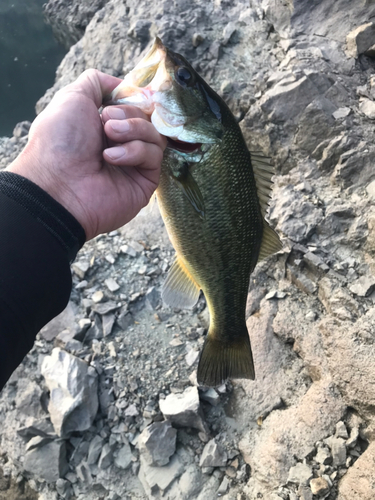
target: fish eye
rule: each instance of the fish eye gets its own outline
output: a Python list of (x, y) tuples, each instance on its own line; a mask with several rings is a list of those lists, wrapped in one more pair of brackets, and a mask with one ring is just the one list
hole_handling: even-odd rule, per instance
[(181, 66), (177, 70), (175, 74), (177, 80), (179, 84), (183, 86), (187, 86), (192, 83), (193, 79), (191, 72), (185, 67)]

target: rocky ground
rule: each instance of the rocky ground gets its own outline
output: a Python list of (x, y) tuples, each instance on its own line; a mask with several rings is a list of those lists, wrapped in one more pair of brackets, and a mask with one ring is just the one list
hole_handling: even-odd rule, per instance
[[(1, 450), (0, 498), (57, 499), (187, 499), (345, 500), (374, 498), (375, 375), (374, 360), (375, 316), (375, 174), (373, 169), (375, 102), (375, 11), (372, 1), (243, 0), (187, 3), (162, 1), (157, 3), (111, 0), (91, 18), (82, 37), (70, 50), (57, 71), (56, 84), (36, 105), (40, 112), (55, 92), (89, 66), (120, 76), (133, 66), (156, 32), (172, 50), (183, 53), (232, 107), (251, 150), (260, 150), (273, 158), (278, 172), (268, 219), (283, 238), (284, 250), (258, 265), (252, 276), (247, 309), (247, 323), (253, 348), (257, 377), (256, 381), (234, 381), (215, 389), (197, 388), (195, 374), (198, 354), (206, 332), (208, 316), (203, 297), (192, 312), (172, 310), (162, 305), (159, 290), (174, 256), (156, 206), (120, 230), (99, 237), (84, 246), (73, 265), (73, 292), (67, 309), (40, 332), (34, 348), (0, 394)], [(26, 144), (28, 123), (18, 125), (13, 138), (0, 139), (0, 168), (4, 168)], [(69, 17), (79, 10), (69, 1)]]

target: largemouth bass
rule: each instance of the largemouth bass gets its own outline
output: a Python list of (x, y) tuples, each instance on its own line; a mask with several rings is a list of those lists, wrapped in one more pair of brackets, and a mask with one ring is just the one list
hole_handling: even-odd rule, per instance
[(137, 66), (125, 76), (124, 81), (112, 92), (110, 104), (134, 104), (151, 116), (151, 121), (159, 132), (168, 137), (168, 146), (164, 155), (157, 197), (163, 219), (176, 253), (176, 258), (163, 285), (162, 296), (165, 303), (176, 308), (190, 308), (195, 305), (202, 289), (206, 299), (210, 315), (210, 325), (200, 358), (197, 375), (199, 385), (217, 386), (228, 378), (255, 378), (255, 372), (249, 336), (246, 325), (245, 312), (250, 276), (258, 260), (279, 250), (281, 246), (279, 238), (264, 219), (271, 189), (273, 170), (267, 159), (257, 155), (251, 157), (237, 122), (226, 104), (208, 85), (182, 56), (167, 49), (157, 37), (152, 48)]

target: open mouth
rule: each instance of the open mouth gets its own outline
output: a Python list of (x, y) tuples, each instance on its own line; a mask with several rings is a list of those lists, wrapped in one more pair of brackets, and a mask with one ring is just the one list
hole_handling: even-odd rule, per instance
[(167, 137), (168, 143), (168, 147), (175, 150), (186, 153), (198, 152), (201, 149), (202, 143), (190, 143), (181, 141)]

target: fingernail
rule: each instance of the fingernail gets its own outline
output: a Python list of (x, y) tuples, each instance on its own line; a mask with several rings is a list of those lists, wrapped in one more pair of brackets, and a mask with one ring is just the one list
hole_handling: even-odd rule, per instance
[(120, 158), (125, 155), (126, 152), (124, 147), (118, 146), (116, 147), (114, 147), (106, 149), (104, 151), (110, 159), (115, 160), (119, 159)]
[(116, 120), (112, 122), (111, 123), (111, 128), (116, 132), (125, 132), (129, 130), (130, 126), (128, 120)]
[(108, 107), (106, 108), (107, 110), (108, 116), (112, 119), (124, 120), (126, 117), (125, 113), (122, 109), (114, 107)]

